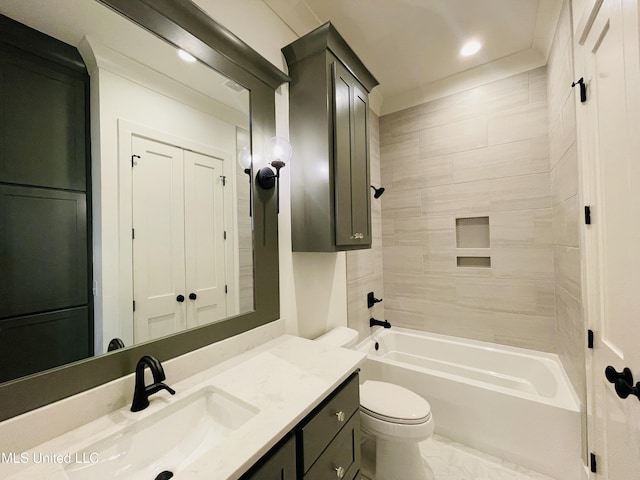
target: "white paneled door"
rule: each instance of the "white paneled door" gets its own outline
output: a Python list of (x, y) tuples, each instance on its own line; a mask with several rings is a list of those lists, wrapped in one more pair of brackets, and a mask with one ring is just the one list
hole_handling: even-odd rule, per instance
[(224, 180), (222, 160), (188, 151), (156, 141), (132, 135), (133, 166), (132, 181), (132, 216), (134, 327), (134, 343), (151, 340), (195, 326), (213, 322), (226, 316), (225, 296), (224, 205)]
[[(577, 104), (585, 203), (591, 206), (592, 224), (586, 227), (584, 237), (584, 279), (586, 312), (590, 328), (595, 332), (595, 348), (588, 353), (589, 425), (589, 449), (595, 456), (597, 468), (592, 478), (623, 480), (640, 478), (640, 399), (632, 394), (636, 383), (640, 381), (640, 105), (639, 97), (640, 74), (637, 0), (590, 0), (586, 13), (576, 20), (576, 73), (584, 76), (587, 87), (587, 102)], [(628, 367), (634, 378), (618, 377), (611, 368), (608, 380), (604, 374), (608, 366), (620, 373)], [(625, 400), (618, 392), (629, 395)]]
[(187, 301), (187, 328), (208, 324), (226, 317), (226, 299), (224, 202), (223, 187), (225, 179), (223, 172), (223, 160), (185, 150), (185, 238), (186, 248), (185, 253), (187, 276), (186, 281)]

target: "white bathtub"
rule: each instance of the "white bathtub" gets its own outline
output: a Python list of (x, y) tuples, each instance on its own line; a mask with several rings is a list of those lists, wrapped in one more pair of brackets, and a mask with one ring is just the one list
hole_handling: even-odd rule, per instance
[(368, 352), (368, 359), (362, 368), (361, 381), (368, 379), (392, 382), (410, 389), (427, 399), (431, 406), (437, 434), (508, 461), (562, 480), (578, 480), (581, 467), (580, 405), (557, 356), (536, 351), (392, 327), (380, 330), (359, 345), (358, 349)]

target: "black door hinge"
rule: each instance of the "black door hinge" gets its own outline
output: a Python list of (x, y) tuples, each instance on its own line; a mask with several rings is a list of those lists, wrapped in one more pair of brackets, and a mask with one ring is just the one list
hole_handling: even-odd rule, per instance
[(574, 82), (573, 82), (571, 86), (574, 87), (579, 84), (580, 92), (580, 99), (581, 103), (583, 103), (587, 101), (587, 87), (583, 77), (580, 78), (580, 79)]
[(223, 237), (225, 241), (227, 238), (227, 233), (228, 232), (224, 231), (224, 234)]
[(226, 186), (226, 176), (220, 176), (220, 178), (222, 182), (223, 187)]
[(135, 239), (135, 230), (136, 229), (132, 228), (132, 239)]
[(225, 294), (229, 293), (228, 292), (228, 287), (229, 286), (225, 285)]
[(586, 225), (590, 225), (591, 223), (591, 214), (590, 205), (589, 207), (588, 205), (584, 207), (585, 223)]
[(593, 473), (597, 473), (597, 465), (596, 456), (594, 453), (590, 453), (590, 471)]
[(136, 307), (136, 303), (134, 299), (133, 304), (133, 310), (135, 313)]
[(135, 159), (139, 159), (140, 157), (139, 155), (135, 155), (135, 154), (131, 156), (131, 165), (133, 168), (136, 164)]
[(593, 330), (589, 329), (587, 333), (588, 344), (588, 348), (593, 349), (594, 347), (594, 334)]

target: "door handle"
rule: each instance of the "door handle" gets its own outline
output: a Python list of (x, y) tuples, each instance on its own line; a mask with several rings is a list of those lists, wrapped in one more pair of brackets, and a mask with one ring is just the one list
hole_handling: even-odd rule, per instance
[(625, 367), (621, 372), (617, 372), (613, 366), (607, 366), (605, 370), (605, 375), (608, 381), (614, 384), (615, 390), (617, 394), (620, 398), (625, 399), (630, 395), (635, 395), (640, 401), (640, 382), (633, 384), (633, 376), (631, 370)]
[(605, 375), (607, 379), (610, 383), (614, 383), (618, 380), (623, 380), (627, 383), (632, 384), (633, 382), (633, 377), (632, 373), (630, 369), (625, 367), (621, 372), (617, 372), (613, 366), (607, 366), (605, 370)]
[(196, 300), (197, 298), (197, 294), (193, 293), (190, 293), (188, 298), (191, 300)]
[(180, 303), (184, 302), (185, 298), (183, 295), (178, 295), (176, 298), (177, 302), (181, 302)]

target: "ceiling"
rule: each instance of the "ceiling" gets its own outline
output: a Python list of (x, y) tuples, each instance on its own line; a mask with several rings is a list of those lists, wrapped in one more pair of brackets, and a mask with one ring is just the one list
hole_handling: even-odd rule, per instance
[[(546, 64), (548, 53), (563, 0), (263, 0), (299, 37), (330, 20), (381, 84), (372, 97), (372, 103), (378, 103), (378, 113), (385, 114)], [(459, 56), (460, 47), (469, 39), (478, 39), (484, 47), (473, 57)]]

